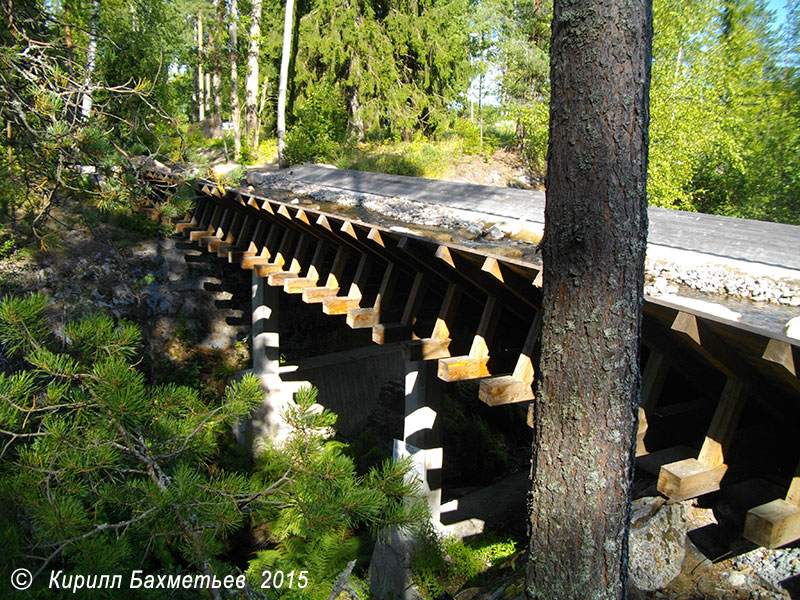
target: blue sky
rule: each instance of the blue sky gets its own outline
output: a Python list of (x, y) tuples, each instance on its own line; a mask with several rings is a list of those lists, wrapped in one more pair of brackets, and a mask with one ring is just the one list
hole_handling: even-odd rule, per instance
[(786, 8), (786, 0), (767, 0), (767, 4), (770, 10), (777, 12), (777, 19), (780, 24), (782, 24), (785, 22), (787, 13)]

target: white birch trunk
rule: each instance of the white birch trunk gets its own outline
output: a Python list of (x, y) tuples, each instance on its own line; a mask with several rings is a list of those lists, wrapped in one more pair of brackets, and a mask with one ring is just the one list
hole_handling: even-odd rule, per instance
[(90, 20), (89, 40), (87, 50), (87, 58), (84, 81), (84, 90), (82, 98), (81, 112), (84, 119), (88, 119), (92, 110), (93, 101), (91, 88), (92, 84), (92, 78), (95, 70), (97, 49), (97, 34), (100, 12), (100, 0), (92, 0), (92, 10)]
[(259, 117), (257, 107), (258, 86), (259, 78), (259, 41), (261, 33), (261, 18), (262, 0), (253, 0), (252, 6), (247, 67), (245, 107), (245, 133), (254, 150), (258, 148), (259, 136)]
[(287, 91), (289, 63), (291, 52), (291, 44), (294, 0), (286, 0), (286, 4), (283, 39), (282, 57), (279, 84), (277, 114), (277, 141), (279, 165), (280, 168), (285, 168), (287, 164), (285, 156), (285, 149), (286, 145), (285, 136), (286, 135), (285, 126), (286, 95)]

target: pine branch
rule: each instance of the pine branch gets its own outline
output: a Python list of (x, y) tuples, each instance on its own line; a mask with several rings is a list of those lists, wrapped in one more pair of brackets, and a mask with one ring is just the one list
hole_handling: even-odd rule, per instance
[[(115, 531), (122, 529), (142, 520), (150, 514), (158, 509), (158, 507), (152, 507), (136, 517), (125, 521), (113, 524), (106, 523), (98, 525), (93, 529), (85, 533), (62, 542), (45, 560), (33, 576), (34, 580), (46, 568), (48, 564), (68, 546), (104, 531), (111, 530)], [(44, 544), (45, 548), (56, 544)]]

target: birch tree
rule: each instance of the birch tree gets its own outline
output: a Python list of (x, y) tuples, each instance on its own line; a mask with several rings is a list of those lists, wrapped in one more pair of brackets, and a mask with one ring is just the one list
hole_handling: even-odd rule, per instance
[(259, 66), (259, 48), (261, 33), (262, 0), (253, 0), (251, 9), (248, 53), (247, 58), (247, 72), (245, 86), (245, 136), (255, 150), (259, 142), (259, 116), (258, 112)]

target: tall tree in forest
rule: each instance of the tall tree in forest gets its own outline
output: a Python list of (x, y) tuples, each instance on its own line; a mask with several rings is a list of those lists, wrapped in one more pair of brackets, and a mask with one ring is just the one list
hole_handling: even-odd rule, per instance
[(550, 129), (543, 257), (543, 326), (535, 408), (530, 515), (530, 540), (526, 578), (526, 594), (530, 600), (619, 599), (625, 598), (632, 476), (640, 382), (639, 347), (647, 223), (646, 176), (647, 171), (648, 111), (652, 29), (650, 0), (610, 0), (601, 4), (588, 0), (555, 0), (552, 29)]
[(197, 91), (198, 113), (198, 120), (202, 122), (205, 118), (206, 99), (205, 81), (203, 65), (204, 57), (204, 42), (203, 27), (202, 10), (198, 7), (196, 24), (197, 42)]
[(249, 42), (247, 60), (247, 72), (245, 84), (245, 132), (248, 143), (255, 149), (259, 142), (259, 130), (260, 126), (258, 110), (259, 68), (259, 49), (261, 33), (262, 0), (252, 0), (250, 18)]
[(238, 59), (238, 11), (237, 0), (231, 0), (229, 18), (229, 51), (231, 87), (231, 118), (234, 135), (234, 152), (235, 160), (238, 160), (241, 152), (241, 120), (239, 100), (238, 69), (237, 61)]
[(100, 18), (100, 0), (92, 0), (89, 31), (89, 38), (86, 56), (86, 66), (84, 72), (84, 87), (81, 110), (83, 119), (88, 119), (91, 113), (93, 100), (92, 95), (92, 78), (94, 74), (96, 63), (98, 35), (98, 29)]
[(283, 42), (279, 83), (277, 113), (277, 146), (279, 165), (280, 169), (287, 167), (286, 152), (286, 125), (285, 121), (286, 107), (286, 98), (288, 83), (289, 62), (291, 54), (292, 44), (292, 31), (294, 0), (286, 0), (284, 25), (283, 34)]
[(212, 122), (214, 137), (222, 137), (222, 102), (221, 97), (222, 89), (222, 54), (225, 26), (224, 20), (225, 12), (225, 0), (216, 0), (216, 13), (215, 26), (211, 39), (211, 46), (210, 50), (211, 58), (211, 76), (212, 82), (211, 93), (213, 105)]

